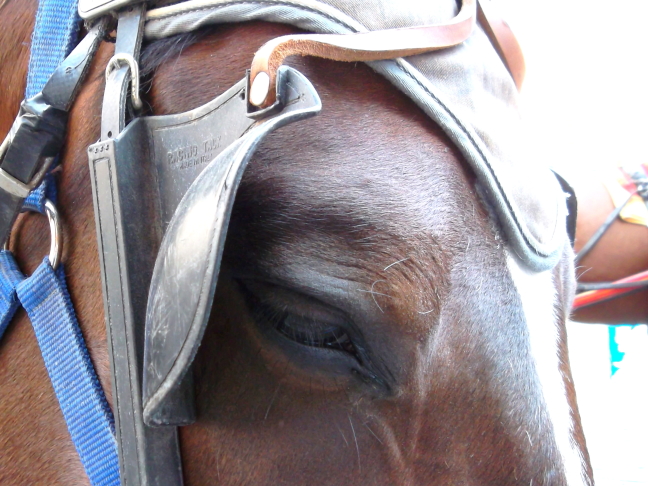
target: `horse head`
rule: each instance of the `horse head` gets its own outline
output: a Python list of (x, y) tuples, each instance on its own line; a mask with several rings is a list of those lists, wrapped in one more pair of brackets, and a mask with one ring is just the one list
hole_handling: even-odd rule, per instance
[[(193, 366), (197, 422), (179, 429), (184, 480), (188, 484), (523, 484), (570, 485), (591, 484), (591, 475), (567, 357), (565, 325), (574, 291), (573, 254), (566, 236), (545, 269), (530, 268), (519, 253), (486, 184), (453, 139), (415, 103), (366, 65), (293, 57), (286, 63), (309, 78), (322, 100), (322, 112), (316, 117), (281, 128), (263, 140), (242, 176), (231, 213), (209, 322)], [(114, 47), (103, 43), (73, 110), (61, 169), (59, 205), (66, 228), (64, 255), (71, 293), (97, 372), (112, 404), (107, 350), (86, 148), (98, 139), (105, 67)], [(148, 81), (145, 100), (154, 115), (178, 114), (204, 104), (239, 81), (259, 45), (297, 29), (288, 25), (254, 22), (214, 27), (149, 42), (143, 49), (140, 68)], [(15, 484), (43, 477), (68, 484), (84, 484), (70, 443), (44, 373), (31, 375), (41, 365), (26, 322), (16, 322), (7, 334), (0, 354), (3, 388), (14, 393), (0, 401), (2, 435), (16, 460), (4, 473)], [(46, 245), (37, 236), (39, 221), (21, 223), (20, 240), (13, 241), (23, 269), (30, 269)], [(23, 12), (23, 3), (11, 2), (4, 8)], [(18, 370), (18, 355), (31, 366)], [(17, 60), (26, 64), (25, 52)]]

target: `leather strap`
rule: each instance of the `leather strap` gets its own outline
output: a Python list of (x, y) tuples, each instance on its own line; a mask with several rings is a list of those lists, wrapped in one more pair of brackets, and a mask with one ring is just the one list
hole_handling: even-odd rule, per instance
[(107, 19), (96, 23), (83, 40), (54, 72), (47, 82), (41, 93), (23, 102), (18, 115), (9, 133), (0, 147), (0, 242), (5, 243), (16, 218), (22, 207), (24, 199), (40, 182), (47, 168), (45, 164), (50, 163), (60, 150), (65, 139), (68, 110), (74, 100), (98, 45), (104, 36), (108, 24)]
[(374, 61), (414, 55), (455, 46), (465, 41), (472, 33), (476, 19), (480, 22), (494, 47), (510, 73), (518, 90), (521, 88), (525, 73), (525, 62), (520, 46), (508, 24), (498, 14), (488, 0), (463, 0), (461, 9), (457, 16), (446, 24), (431, 25), (348, 34), (306, 34), (281, 36), (266, 43), (256, 53), (251, 66), (249, 100), (252, 105), (262, 108), (266, 108), (275, 102), (276, 71), (286, 58), (293, 55), (314, 56), (338, 61), (357, 62)]
[(526, 68), (522, 50), (517, 40), (510, 27), (499, 14), (490, 0), (479, 0), (477, 10), (478, 20), (510, 73), (519, 92), (520, 91), (524, 80)]
[(249, 98), (252, 104), (259, 107), (269, 107), (274, 101), (276, 78), (276, 73), (286, 57), (298, 54), (314, 56), (339, 61), (374, 61), (414, 55), (455, 46), (466, 40), (472, 32), (476, 21), (476, 0), (463, 0), (461, 9), (457, 16), (446, 24), (442, 24), (348, 34), (311, 34), (283, 36), (270, 41), (260, 48), (255, 55), (250, 72), (251, 87)]
[[(102, 108), (101, 141), (89, 147), (90, 170), (96, 221), (109, 352), (111, 360), (112, 385), (121, 481), (122, 486), (181, 486), (183, 481), (178, 437), (176, 427), (155, 428), (146, 426), (143, 421), (141, 389), (144, 319), (145, 278), (142, 268), (134, 262), (142, 255), (135, 251), (138, 243), (148, 242), (139, 231), (133, 228), (133, 211), (142, 219), (147, 214), (146, 205), (128, 189), (140, 181), (144, 167), (131, 165), (132, 160), (115, 149), (116, 142), (125, 126), (131, 82), (137, 83), (137, 65), (142, 39), (145, 10), (144, 3), (122, 10), (118, 15), (117, 35), (114, 55), (107, 68), (106, 83)], [(127, 148), (130, 151), (149, 151), (146, 143)]]
[[(116, 137), (121, 132), (125, 125), (128, 95), (128, 86), (131, 80), (135, 81), (129, 64), (120, 64), (117, 68), (107, 72), (106, 87), (102, 108), (101, 135), (101, 140), (108, 140)], [(136, 63), (139, 56), (142, 40), (144, 20), (144, 6), (140, 5), (124, 11), (119, 16), (114, 58), (120, 55), (127, 55)]]

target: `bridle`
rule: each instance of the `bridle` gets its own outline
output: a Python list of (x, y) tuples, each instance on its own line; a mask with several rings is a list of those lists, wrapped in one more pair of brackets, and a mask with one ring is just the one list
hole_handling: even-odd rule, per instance
[[(111, 366), (119, 471), (122, 484), (183, 484), (177, 427), (195, 421), (191, 366), (206, 326), (217, 281), (229, 217), (242, 174), (259, 143), (277, 128), (315, 115), (322, 108), (319, 96), (307, 78), (282, 62), (290, 55), (312, 55), (340, 61), (376, 61), (414, 55), (459, 45), (469, 38), (478, 19), (519, 89), (525, 69), (519, 46), (507, 27), (484, 2), (464, 0), (456, 18), (444, 24), (345, 34), (314, 34), (285, 36), (270, 41), (257, 52), (245, 77), (214, 100), (189, 112), (166, 116), (140, 116), (138, 60), (144, 34), (147, 11), (144, 3), (125, 0), (102, 1), (80, 0), (79, 13), (91, 25), (86, 36), (52, 75), (40, 94), (23, 102), (20, 113), (0, 150), (0, 237), (6, 243), (12, 226), (26, 199), (40, 183), (64, 143), (67, 116), (96, 50), (117, 19), (115, 52), (107, 66), (100, 139), (88, 149)], [(538, 270), (554, 266), (558, 249), (542, 250), (519, 222), (513, 205), (488, 164), (476, 168), (498, 202), (503, 219), (508, 217), (511, 239), (519, 242), (520, 251), (538, 258), (528, 266)], [(200, 226), (190, 225), (197, 207), (214, 208)], [(168, 303), (180, 297), (183, 304), (169, 311)], [(192, 240), (191, 247), (178, 242)]]

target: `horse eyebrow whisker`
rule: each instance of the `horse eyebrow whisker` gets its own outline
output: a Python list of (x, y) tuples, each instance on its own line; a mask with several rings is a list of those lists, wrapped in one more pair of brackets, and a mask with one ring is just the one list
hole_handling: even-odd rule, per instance
[(384, 268), (383, 271), (385, 271), (393, 266), (408, 260), (411, 258), (409, 257), (407, 257), (392, 263)]
[(350, 415), (348, 415), (349, 422), (352, 430), (356, 448), (358, 460), (358, 466), (360, 472), (361, 470), (360, 455), (359, 448), (357, 440), (357, 437), (354, 429)]
[[(363, 291), (370, 293), (374, 302), (381, 312), (382, 313), (384, 314), (384, 310), (379, 305), (375, 296), (376, 294), (379, 295), (384, 295), (387, 297), (394, 298), (391, 296), (387, 295), (378, 293), (374, 291), (374, 289), (375, 285), (379, 282), (386, 282), (386, 280), (382, 280), (380, 279), (373, 282), (370, 291)], [(363, 290), (357, 289), (361, 291)]]
[(220, 447), (217, 452), (216, 459), (216, 466), (217, 474), (219, 482), (220, 482), (220, 469), (219, 465), (220, 457)]
[(336, 426), (338, 429), (347, 447), (349, 446), (349, 444), (343, 432), (339, 426), (339, 425), (336, 424)]
[(272, 397), (267, 409), (264, 417), (264, 421), (266, 420), (268, 416), (272, 406), (274, 402), (279, 390), (281, 387), (281, 382), (277, 387)]
[(531, 446), (532, 448), (533, 446), (533, 444), (529, 433), (528, 430), (525, 430), (525, 432), (527, 436), (529, 442)]
[(369, 431), (376, 439), (381, 444), (383, 444), (382, 440), (377, 436), (374, 432), (367, 424), (363, 422), (363, 424)]

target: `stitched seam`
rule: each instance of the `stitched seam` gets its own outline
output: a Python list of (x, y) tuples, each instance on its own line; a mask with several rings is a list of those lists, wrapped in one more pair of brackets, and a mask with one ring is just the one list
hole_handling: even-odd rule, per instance
[(526, 243), (540, 255), (545, 256), (551, 255), (539, 250), (536, 245), (529, 241), (528, 237), (518, 221), (517, 215), (513, 209), (509, 200), (497, 176), (482, 149), (472, 135), (463, 125), (453, 112), (435, 95), (424, 85), (399, 63), (397, 63), (398, 68), (407, 76), (411, 79), (442, 107), (444, 110), (458, 126), (461, 130), (468, 138), (476, 149), (479, 154), (486, 163), (490, 174), (492, 175), (497, 187), (511, 214), (515, 215), (515, 222), (523, 237)]
[(356, 31), (352, 26), (326, 13), (313, 8), (287, 2), (257, 1), (240, 1), (206, 7), (197, 7), (193, 9), (188, 9), (181, 12), (167, 14), (153, 19), (147, 20), (147, 22), (153, 22), (159, 20), (166, 19), (191, 13), (203, 11), (208, 11), (220, 9), (231, 6), (242, 5), (256, 5), (279, 6), (289, 6), (300, 10), (317, 14), (337, 24), (348, 28), (354, 31)]

